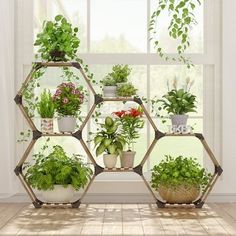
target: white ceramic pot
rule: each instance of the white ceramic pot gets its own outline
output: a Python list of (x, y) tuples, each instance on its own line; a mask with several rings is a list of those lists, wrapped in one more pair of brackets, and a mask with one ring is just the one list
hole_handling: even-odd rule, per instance
[(46, 133), (53, 133), (53, 119), (51, 118), (41, 118), (41, 132)]
[(44, 201), (50, 203), (64, 203), (71, 202), (74, 196), (75, 192), (74, 188), (70, 185), (69, 185), (66, 187), (65, 187), (62, 185), (54, 185), (54, 189), (52, 190), (41, 191), (42, 196)]
[(75, 131), (76, 123), (76, 118), (71, 116), (67, 116), (63, 117), (59, 117), (58, 120), (58, 128), (59, 132), (73, 132)]
[(120, 156), (121, 167), (130, 168), (132, 168), (134, 165), (134, 160), (136, 152), (132, 151), (123, 151), (121, 155)]
[(113, 154), (104, 154), (103, 157), (104, 164), (106, 168), (114, 168), (116, 166), (117, 160), (117, 155)]
[(181, 126), (186, 126), (187, 124), (188, 115), (171, 115), (170, 118), (171, 118), (172, 126), (178, 126), (176, 127)]
[(104, 97), (116, 97), (116, 94), (117, 86), (104, 86), (103, 89), (103, 93)]

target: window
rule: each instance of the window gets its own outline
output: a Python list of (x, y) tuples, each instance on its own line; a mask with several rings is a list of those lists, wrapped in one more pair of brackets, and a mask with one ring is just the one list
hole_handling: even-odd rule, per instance
[[(191, 37), (191, 48), (187, 51), (197, 65), (189, 71), (185, 66), (173, 64), (171, 61), (162, 61), (154, 52), (152, 42), (149, 41), (149, 34), (147, 27), (152, 10), (157, 1), (152, 0), (53, 0), (49, 1), (45, 0), (33, 0), (33, 6), (34, 12), (33, 16), (34, 22), (32, 35), (36, 35), (40, 30), (43, 20), (53, 19), (56, 14), (64, 14), (74, 25), (79, 25), (79, 35), (81, 42), (79, 53), (94, 74), (98, 82), (111, 68), (113, 64), (129, 64), (133, 67), (131, 79), (139, 90), (140, 96), (144, 96), (149, 98), (155, 95), (162, 96), (167, 90), (166, 84), (167, 80), (172, 80), (176, 75), (180, 80), (180, 84), (188, 76), (195, 81), (195, 85), (192, 91), (198, 97), (198, 108), (197, 113), (190, 116), (190, 124), (193, 125), (195, 132), (204, 132), (215, 152), (219, 155), (220, 151), (219, 139), (220, 129), (219, 115), (220, 106), (215, 105), (219, 102), (220, 96), (220, 38), (219, 34), (220, 28), (216, 27), (220, 25), (220, 0), (204, 1), (204, 5), (200, 7), (196, 13), (197, 19), (199, 24), (193, 29)], [(145, 171), (148, 171), (165, 154), (181, 154), (183, 147), (188, 147), (183, 154), (198, 157), (200, 161), (203, 161), (203, 149), (198, 143), (194, 144), (191, 140), (182, 140), (174, 138), (166, 138), (158, 143), (150, 158), (147, 163)], [(136, 159), (136, 165), (142, 158), (144, 153), (140, 150), (145, 150), (152, 140), (153, 134), (150, 126), (147, 122), (145, 128), (136, 146), (139, 154)], [(175, 45), (167, 39), (164, 29), (160, 36), (166, 47), (168, 53), (173, 54)], [(103, 108), (104, 114), (109, 114), (113, 111), (112, 107), (105, 104)], [(152, 114), (153, 118), (161, 130), (165, 131), (165, 127)], [(163, 16), (160, 20), (160, 26), (164, 26), (167, 16)], [(53, 81), (52, 85), (50, 81), (46, 79), (44, 85), (57, 86)], [(91, 121), (88, 128), (93, 128), (95, 124)], [(173, 147), (173, 152), (169, 153), (169, 146)], [(97, 92), (101, 93), (100, 87), (96, 87)], [(27, 23), (28, 16), (24, 16)], [(120, 108), (117, 104), (116, 108)], [(158, 148), (162, 145), (161, 149)]]

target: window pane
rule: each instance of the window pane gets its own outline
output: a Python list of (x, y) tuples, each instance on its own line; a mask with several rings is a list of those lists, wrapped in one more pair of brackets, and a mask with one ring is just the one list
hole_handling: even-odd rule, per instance
[(67, 1), (59, 0), (34, 0), (34, 38), (36, 38), (37, 32), (38, 34), (41, 30), (42, 25), (45, 19), (46, 20), (53, 20), (56, 15), (61, 14), (63, 15), (72, 23), (73, 27), (79, 27), (79, 31), (78, 34), (80, 41), (81, 39), (79, 50), (79, 52), (86, 52), (87, 50), (87, 22), (86, 24), (87, 16), (87, 1), (85, 0), (65, 0)]
[[(203, 26), (203, 22), (204, 4), (200, 5), (202, 6), (197, 6), (197, 7), (194, 14), (198, 23), (199, 24), (195, 25), (191, 31), (190, 36), (190, 48), (185, 52), (190, 53), (203, 53), (204, 49), (203, 39), (204, 33)], [(158, 19), (158, 21), (156, 30), (158, 34), (159, 37), (157, 38), (160, 42), (160, 45), (163, 45), (164, 49), (167, 53), (176, 53), (176, 49), (177, 43), (169, 37), (168, 30), (167, 30), (170, 23), (169, 17), (168, 13), (165, 14), (161, 13)], [(151, 15), (154, 10), (155, 10), (157, 5), (157, 1), (153, 0), (151, 0)], [(155, 52), (153, 41), (153, 40), (151, 42), (151, 52)]]
[(105, 53), (103, 52), (114, 53), (125, 53), (146, 52), (147, 31), (147, 27), (146, 0), (91, 0), (91, 51), (94, 52)]
[(150, 86), (150, 91), (151, 97), (152, 99), (155, 95), (159, 98), (163, 95), (168, 91), (167, 81), (169, 81), (169, 85), (171, 89), (172, 87), (172, 83), (174, 78), (176, 77), (178, 81), (177, 86), (181, 88), (185, 83), (186, 78), (189, 77), (191, 81), (193, 79), (194, 83), (190, 91), (197, 97), (197, 113), (192, 113), (189, 115), (198, 116), (202, 116), (203, 114), (203, 66), (199, 65), (195, 66), (194, 68), (188, 69), (184, 66), (180, 65), (159, 65), (157, 66), (151, 66), (150, 75), (151, 73)]

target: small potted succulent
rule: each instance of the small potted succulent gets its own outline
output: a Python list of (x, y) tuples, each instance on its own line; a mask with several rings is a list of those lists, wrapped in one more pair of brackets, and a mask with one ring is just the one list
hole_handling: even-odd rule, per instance
[(119, 65), (114, 65), (112, 68), (112, 72), (110, 73), (111, 79), (112, 77), (118, 86), (128, 82), (128, 77), (130, 74), (132, 70), (128, 65), (121, 65), (117, 64)]
[(207, 185), (212, 175), (209, 173), (198, 163), (196, 158), (190, 158), (179, 156), (175, 158), (166, 154), (166, 159), (163, 160), (157, 165), (152, 169), (151, 185), (154, 189), (158, 191), (163, 200), (169, 203), (191, 203), (197, 199), (201, 191), (203, 191)]
[(80, 41), (77, 36), (78, 28), (73, 28), (71, 24), (66, 20), (66, 18), (61, 15), (57, 15), (53, 21), (44, 21), (43, 26), (42, 32), (38, 34), (34, 45), (39, 47), (38, 53), (42, 60), (51, 61), (62, 61), (73, 60), (76, 56), (77, 51), (80, 43)]
[(40, 191), (45, 202), (54, 203), (63, 203), (70, 202), (73, 198), (75, 192), (82, 188), (84, 188), (92, 174), (92, 170), (81, 161), (78, 157), (78, 155), (74, 155), (70, 157), (66, 154), (61, 146), (54, 146), (52, 152), (48, 155), (45, 154), (45, 150), (49, 147), (45, 145), (42, 149), (42, 151), (34, 155), (35, 160), (34, 164), (27, 164), (24, 168), (26, 171), (25, 177), (29, 184), (35, 189)]
[(116, 165), (117, 161), (117, 157), (123, 150), (123, 149), (125, 142), (124, 138), (118, 131), (118, 123), (110, 117), (109, 116), (105, 118), (105, 123), (99, 125), (102, 127), (100, 129), (96, 134), (93, 140), (96, 150), (96, 156), (103, 154), (103, 159), (105, 167), (110, 168), (114, 168)]
[(137, 89), (131, 84), (133, 83), (127, 82), (129, 83), (125, 83), (121, 85), (117, 88), (117, 96), (120, 97), (131, 97), (137, 94)]
[(188, 113), (192, 112), (196, 112), (196, 96), (190, 93), (191, 86), (193, 85), (193, 80), (191, 83), (189, 78), (187, 78), (186, 81), (186, 85), (182, 88), (178, 89), (176, 83), (177, 85), (177, 80), (175, 79), (173, 83), (173, 89), (168, 89), (168, 92), (164, 95), (163, 95), (161, 99), (153, 100), (152, 101), (152, 105), (158, 104), (158, 112), (162, 110), (164, 110), (169, 114), (171, 119), (172, 125), (177, 127), (181, 126), (185, 126), (187, 125)]
[(101, 82), (103, 85), (103, 93), (104, 97), (116, 97), (116, 94), (117, 86), (115, 81), (110, 75), (109, 73)]
[(47, 91), (46, 89), (41, 93), (40, 98), (40, 100), (37, 105), (37, 110), (39, 114), (41, 117), (41, 131), (45, 133), (53, 133), (53, 119), (55, 111), (55, 107), (50, 91)]
[(142, 129), (144, 125), (144, 121), (142, 118), (143, 112), (141, 108), (139, 107), (138, 109), (134, 108), (130, 108), (130, 109), (125, 111), (125, 110), (118, 111), (113, 113), (117, 118), (116, 117), (117, 122), (121, 125), (121, 133), (124, 138), (125, 142), (128, 146), (128, 150), (127, 151), (123, 151), (121, 155), (120, 156), (121, 167), (129, 167), (129, 168), (133, 167), (134, 162), (134, 158), (136, 153), (135, 151), (132, 151), (132, 147), (135, 142), (135, 140), (139, 138), (140, 134), (139, 133), (140, 129)]
[(60, 132), (74, 132), (76, 125), (76, 117), (78, 114), (80, 107), (84, 100), (84, 98), (83, 87), (77, 87), (71, 82), (67, 82), (69, 83), (63, 83), (58, 86), (56, 92), (53, 96), (53, 100), (55, 105), (56, 112), (57, 112), (59, 116), (58, 119), (58, 128)]

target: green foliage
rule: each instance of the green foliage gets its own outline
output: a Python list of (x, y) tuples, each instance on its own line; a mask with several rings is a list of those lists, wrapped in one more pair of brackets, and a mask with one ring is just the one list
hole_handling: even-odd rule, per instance
[(46, 88), (41, 94), (40, 96), (40, 100), (38, 104), (37, 103), (37, 108), (38, 112), (42, 119), (43, 118), (53, 118), (55, 109), (54, 103), (50, 92), (49, 89), (47, 92)]
[(166, 159), (161, 161), (159, 165), (154, 166), (153, 171), (152, 169), (151, 185), (154, 189), (158, 190), (159, 186), (173, 187), (173, 188), (177, 187), (182, 184), (186, 184), (193, 185), (197, 187), (205, 188), (209, 181), (212, 175), (209, 173), (198, 163), (196, 158), (190, 158), (179, 156), (175, 158), (169, 155), (165, 155)]
[[(158, 0), (158, 5), (152, 14), (149, 24), (149, 29), (151, 36), (150, 40), (154, 39), (154, 43), (156, 50), (160, 57), (166, 60), (171, 59), (175, 62), (177, 60), (187, 65), (188, 69), (193, 65), (190, 59), (185, 57), (184, 54), (190, 46), (190, 31), (197, 23), (195, 15), (194, 15), (197, 5), (201, 5), (202, 0)], [(159, 34), (157, 26), (159, 16), (167, 11), (168, 12), (169, 20), (168, 31), (170, 38), (179, 42), (176, 48), (178, 54), (178, 58), (172, 57), (174, 58), (169, 58), (164, 51), (158, 38), (158, 34)]]
[(29, 141), (30, 136), (31, 132), (31, 130), (26, 130), (28, 131), (21, 131), (19, 135), (20, 135), (20, 136), (17, 141), (17, 142), (21, 143), (19, 142), (25, 142)]
[[(35, 162), (33, 165), (29, 165), (25, 168), (27, 169), (25, 177), (26, 179), (33, 188), (40, 190), (53, 190), (55, 185), (62, 185), (66, 187), (71, 184), (75, 190), (78, 190), (86, 185), (92, 173), (92, 170), (84, 164), (81, 161), (75, 154), (71, 158), (67, 156), (62, 147), (57, 145), (53, 147), (53, 151), (49, 155), (45, 155), (41, 152), (34, 155)], [(42, 150), (43, 152), (48, 147), (44, 146)]]
[(62, 116), (76, 116), (79, 111), (79, 109), (84, 99), (83, 88), (82, 86), (77, 88), (75, 86), (73, 83), (69, 82), (70, 83), (63, 83), (58, 86), (56, 92), (53, 97), (53, 99), (57, 113)]
[(77, 51), (80, 43), (80, 41), (77, 37), (78, 28), (73, 28), (71, 24), (61, 15), (57, 15), (53, 21), (44, 21), (43, 26), (42, 32), (38, 34), (34, 45), (39, 47), (38, 53), (42, 60), (51, 61), (62, 61), (73, 60), (76, 56)]
[(113, 78), (116, 83), (126, 83), (128, 81), (128, 77), (130, 74), (132, 69), (127, 65), (121, 65), (117, 64), (119, 65), (114, 65), (112, 68), (112, 72), (109, 74), (111, 78)]
[(130, 97), (136, 95), (137, 91), (137, 89), (130, 83), (127, 83), (123, 84), (119, 86), (118, 85), (117, 91), (117, 95), (121, 97)]
[(110, 117), (106, 117), (105, 122), (101, 124), (100, 125), (100, 129), (96, 134), (93, 140), (96, 150), (96, 156), (98, 156), (105, 152), (108, 154), (113, 154), (117, 155), (122, 153), (125, 142), (124, 138), (118, 131), (118, 123)]
[(112, 78), (110, 74), (109, 74), (106, 76), (105, 77), (102, 81), (101, 79), (101, 83), (104, 85), (102, 86), (116, 86), (116, 82), (115, 79)]

